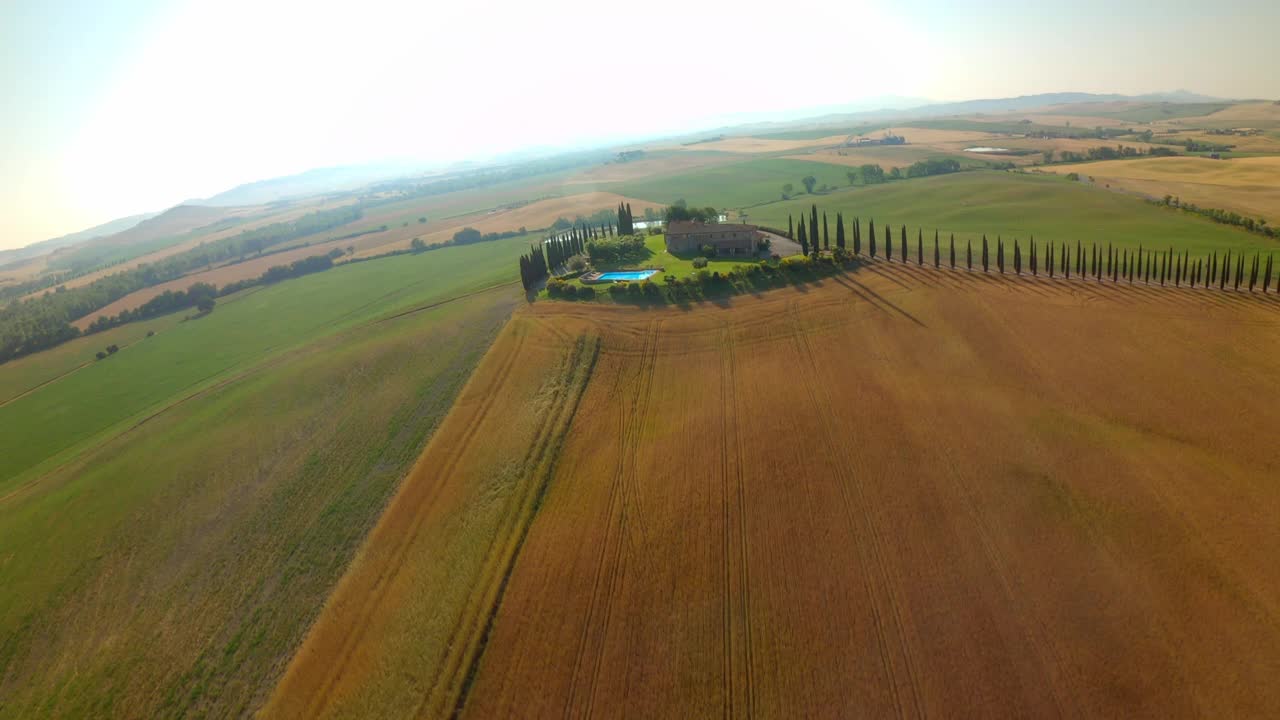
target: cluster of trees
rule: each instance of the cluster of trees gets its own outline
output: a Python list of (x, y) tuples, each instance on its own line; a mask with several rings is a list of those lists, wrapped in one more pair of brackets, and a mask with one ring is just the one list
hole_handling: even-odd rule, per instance
[(1201, 208), (1192, 203), (1182, 203), (1179, 198), (1167, 194), (1161, 201), (1152, 201), (1157, 204), (1197, 214), (1210, 219), (1218, 223), (1240, 227), (1248, 231), (1274, 238), (1280, 238), (1280, 228), (1270, 226), (1265, 219), (1260, 218), (1256, 219), (1241, 215), (1233, 211), (1211, 208)]
[(550, 238), (545, 242), (548, 267), (554, 270), (562, 267), (573, 257), (582, 254), (585, 250), (585, 233), (570, 233), (561, 236)]
[(531, 247), (530, 253), (520, 256), (519, 261), (520, 275), (523, 288), (527, 293), (535, 288), (538, 282), (548, 276), (548, 267), (542, 244), (540, 243)]
[(276, 223), (228, 238), (202, 244), (187, 251), (105, 277), (77, 288), (60, 287), (35, 298), (11, 304), (0, 311), (0, 363), (59, 344), (80, 334), (70, 321), (88, 315), (135, 291), (174, 280), (192, 271), (239, 258), (277, 244), (352, 222), (362, 217), (362, 210), (357, 205), (310, 213), (290, 222)]
[(215, 305), (215, 298), (219, 295), (216, 286), (206, 283), (194, 283), (185, 291), (171, 291), (167, 290), (133, 310), (124, 310), (115, 316), (100, 315), (86, 329), (86, 334), (96, 333), (129, 322), (155, 317), (191, 307), (196, 307), (202, 312), (211, 312)]
[[(1060, 151), (1059, 158), (1061, 162), (1068, 163), (1102, 160), (1108, 160), (1137, 157), (1144, 154), (1140, 149), (1129, 146), (1119, 145), (1114, 147), (1106, 146), (1088, 148), (1083, 154), (1071, 151)], [(1170, 156), (1178, 154), (1167, 148), (1152, 148), (1146, 155), (1153, 156)], [(1052, 151), (1048, 151), (1045, 156), (1046, 162), (1052, 162)]]
[(619, 233), (625, 235), (630, 235), (634, 233), (634, 221), (631, 209), (630, 204), (620, 202), (617, 208), (617, 220), (616, 227)]
[(908, 167), (906, 174), (908, 178), (920, 177), (958, 172), (962, 169), (959, 161), (953, 158), (936, 158), (919, 161)]
[(643, 237), (634, 235), (622, 235), (610, 238), (600, 238), (588, 240), (585, 245), (585, 249), (593, 264), (599, 264), (618, 263), (643, 260), (649, 252), (645, 246)]
[(663, 214), (666, 221), (690, 221), (708, 223), (718, 223), (720, 213), (714, 208), (709, 206), (703, 208), (689, 207), (685, 200), (678, 200), (666, 208)]

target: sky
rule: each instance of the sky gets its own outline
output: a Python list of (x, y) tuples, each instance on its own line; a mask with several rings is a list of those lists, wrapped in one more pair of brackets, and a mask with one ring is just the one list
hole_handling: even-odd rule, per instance
[(1280, 23), (1280, 3), (1269, 0), (1044, 3), (1007, 0), (792, 1), (771, 6), (728, 0), (655, 0), (640, 4), (573, 0), (440, 2), (237, 0), (0, 0), (0, 249), (20, 246), (128, 215), (159, 210), (247, 182), (333, 165), (394, 160), (441, 162), (481, 158), (526, 147), (560, 146), (713, 127), (742, 114), (844, 104), (889, 95), (945, 101), (1064, 91), (1136, 93), (1184, 89), (1216, 96), (1280, 98), (1272, 32)]

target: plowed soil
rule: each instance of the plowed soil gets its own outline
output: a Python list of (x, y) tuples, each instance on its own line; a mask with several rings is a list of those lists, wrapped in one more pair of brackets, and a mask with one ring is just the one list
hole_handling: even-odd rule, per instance
[(318, 620), (267, 708), (267, 716), (586, 717), (921, 717), (1260, 717), (1280, 714), (1280, 491), (1273, 435), (1280, 422), (1280, 301), (1277, 296), (1011, 279), (877, 263), (815, 285), (682, 309), (649, 309), (542, 302), (516, 314), (489, 353)]

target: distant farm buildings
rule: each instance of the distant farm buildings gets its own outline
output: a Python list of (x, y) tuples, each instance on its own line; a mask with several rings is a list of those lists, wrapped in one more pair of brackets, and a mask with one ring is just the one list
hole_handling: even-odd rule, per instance
[(756, 226), (741, 224), (715, 224), (681, 221), (672, 221), (667, 229), (666, 242), (667, 249), (672, 252), (697, 251), (705, 245), (711, 245), (720, 255), (751, 255), (755, 253), (760, 234)]

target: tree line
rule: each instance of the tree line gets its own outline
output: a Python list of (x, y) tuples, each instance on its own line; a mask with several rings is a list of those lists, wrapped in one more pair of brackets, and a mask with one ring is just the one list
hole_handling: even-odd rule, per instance
[[(1136, 250), (1076, 242), (1074, 248), (1068, 243), (1046, 242), (1039, 246), (1033, 238), (1024, 242), (1015, 238), (1008, 244), (998, 235), (994, 243), (982, 234), (977, 266), (983, 273), (994, 272), (1070, 279), (1074, 271), (1077, 278), (1104, 282), (1227, 289), (1270, 292), (1274, 267), (1273, 254), (1263, 258), (1260, 250), (1252, 255), (1227, 250), (1221, 257), (1215, 252), (1203, 257), (1192, 257), (1186, 249), (1180, 254), (1171, 247), (1161, 250), (1139, 246)], [(923, 228), (917, 230), (913, 253), (910, 245), (907, 226), (901, 225), (896, 241), (890, 225), (884, 225), (882, 245), (877, 243), (878, 235), (873, 217), (868, 221), (866, 256), (904, 263), (927, 264)], [(799, 243), (805, 255), (816, 256), (825, 251), (831, 251), (828, 217), (824, 211), (819, 224), (818, 208), (813, 204), (807, 219), (802, 213), (797, 224), (791, 215), (788, 220), (788, 234)], [(852, 256), (863, 256), (862, 222), (856, 216), (849, 225), (848, 235), (842, 213), (836, 213), (835, 252), (844, 254), (846, 238), (852, 237)], [(943, 268), (940, 234), (935, 230), (932, 243), (931, 264), (936, 268)], [(965, 241), (963, 267), (970, 272), (976, 270), (973, 239)], [(952, 233), (948, 239), (947, 268), (956, 269), (958, 252), (955, 237)], [(1279, 274), (1276, 278), (1276, 291), (1280, 292)]]
[(201, 244), (196, 247), (160, 260), (107, 276), (76, 288), (61, 286), (38, 297), (12, 303), (0, 311), (0, 363), (57, 345), (78, 336), (80, 332), (70, 321), (88, 315), (135, 291), (174, 280), (192, 271), (264, 251), (266, 247), (353, 222), (363, 215), (359, 206), (348, 207), (313, 212), (292, 221), (276, 223), (231, 237)]
[(86, 335), (100, 332), (127, 323), (151, 318), (192, 307), (207, 313), (213, 309), (216, 297), (224, 297), (251, 287), (270, 284), (328, 270), (334, 266), (334, 260), (344, 253), (338, 249), (332, 249), (327, 254), (310, 256), (294, 261), (287, 265), (271, 266), (259, 276), (231, 282), (220, 288), (212, 284), (200, 282), (194, 283), (185, 291), (173, 291), (167, 290), (138, 307), (131, 310), (127, 309), (114, 316), (99, 315), (85, 330)]

